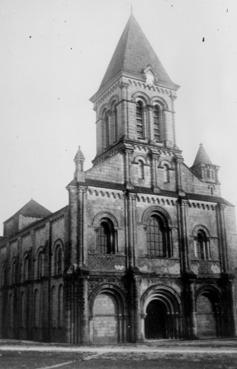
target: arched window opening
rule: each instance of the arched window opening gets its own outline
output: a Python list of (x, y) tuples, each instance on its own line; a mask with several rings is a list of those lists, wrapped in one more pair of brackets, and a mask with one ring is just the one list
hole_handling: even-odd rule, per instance
[(169, 245), (168, 244), (167, 230), (159, 216), (155, 215), (152, 215), (149, 219), (147, 226), (147, 242), (148, 256), (153, 257), (170, 257)]
[(164, 173), (164, 181), (165, 183), (169, 183), (170, 181), (170, 179), (169, 166), (166, 164), (163, 165)]
[(207, 260), (211, 258), (210, 251), (210, 242), (206, 235), (206, 234), (203, 230), (199, 230), (197, 233), (197, 234), (195, 245), (194, 252), (195, 257), (196, 257), (202, 260)]
[(38, 270), (38, 278), (42, 278), (44, 275), (44, 255), (42, 251), (38, 254), (38, 255), (37, 272)]
[(136, 104), (136, 124), (137, 138), (139, 139), (143, 139), (145, 138), (144, 121), (144, 106), (142, 102), (142, 101), (139, 100)]
[(107, 218), (103, 218), (100, 223), (100, 225), (98, 229), (97, 230), (97, 248), (100, 253), (105, 254), (114, 254), (115, 252), (116, 245), (115, 235), (116, 237), (114, 226), (111, 220)]
[(57, 247), (56, 245), (55, 254), (55, 263), (54, 267), (55, 275), (61, 275), (63, 272), (63, 253), (61, 244), (60, 243)]
[(161, 137), (161, 110), (158, 104), (153, 107), (153, 122), (154, 140), (156, 141), (160, 141)]
[(144, 164), (142, 160), (138, 160), (138, 177), (139, 179), (143, 179), (145, 178), (144, 173)]

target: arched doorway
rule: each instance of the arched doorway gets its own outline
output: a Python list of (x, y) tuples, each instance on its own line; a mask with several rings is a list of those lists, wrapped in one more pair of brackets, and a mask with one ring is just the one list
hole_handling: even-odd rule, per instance
[(167, 318), (167, 310), (165, 306), (161, 301), (157, 300), (152, 300), (148, 305), (146, 310), (145, 327), (145, 337), (148, 339), (154, 339), (167, 338), (168, 323)]
[(197, 333), (198, 337), (202, 338), (211, 337), (216, 337), (217, 335), (217, 315), (215, 309), (214, 302), (211, 298), (210, 294), (206, 293), (203, 293), (198, 296), (196, 304), (197, 310)]
[(142, 297), (142, 308), (143, 310), (141, 326), (141, 332), (142, 338), (147, 339), (170, 339), (179, 338), (182, 334), (182, 323), (181, 302), (179, 297), (176, 291), (169, 287), (155, 286), (150, 288), (146, 291)]
[(114, 295), (107, 292), (102, 292), (97, 295), (94, 301), (92, 312), (91, 329), (92, 338), (92, 342), (96, 344), (110, 344), (116, 343), (122, 341), (123, 319), (121, 319), (121, 314), (119, 313), (121, 309), (120, 305)]

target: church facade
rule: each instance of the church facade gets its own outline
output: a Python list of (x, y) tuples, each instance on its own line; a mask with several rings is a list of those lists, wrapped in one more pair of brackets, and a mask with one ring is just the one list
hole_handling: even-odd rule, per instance
[(192, 167), (186, 167), (181, 151), (176, 144), (174, 104), (178, 87), (168, 75), (134, 17), (131, 16), (125, 28), (97, 93), (91, 98), (96, 114), (97, 153), (90, 170), (84, 171), (84, 157), (80, 147), (75, 157), (75, 172), (73, 180), (67, 186), (69, 197), (68, 205), (56, 213), (52, 213), (32, 200), (4, 223), (4, 233), (0, 240), (0, 327), (1, 337), (81, 344), (100, 344), (124, 342), (140, 342), (151, 339), (178, 338), (233, 337), (236, 333), (236, 313), (234, 272), (236, 264), (236, 236), (234, 206), (221, 197), (217, 166), (212, 163), (203, 146), (200, 146)]

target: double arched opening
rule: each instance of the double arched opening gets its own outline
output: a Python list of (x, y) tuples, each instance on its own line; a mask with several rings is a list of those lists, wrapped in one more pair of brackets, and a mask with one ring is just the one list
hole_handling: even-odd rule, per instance
[(96, 295), (91, 298), (90, 319), (90, 341), (95, 344), (113, 344), (125, 341), (125, 305), (124, 300), (121, 294), (117, 289), (112, 286), (105, 286), (99, 290)]
[(178, 297), (175, 291), (167, 288), (159, 287), (154, 290), (149, 291), (146, 297), (144, 297), (145, 301), (143, 306), (144, 314), (144, 339), (163, 339), (180, 338), (181, 334), (181, 313), (180, 309), (181, 305)]
[(136, 139), (141, 140), (150, 139), (155, 142), (161, 142), (164, 138), (162, 134), (164, 130), (164, 113), (166, 105), (163, 101), (159, 100), (161, 99), (150, 102), (145, 95), (140, 95), (135, 98), (136, 105), (136, 110), (135, 114), (136, 118)]

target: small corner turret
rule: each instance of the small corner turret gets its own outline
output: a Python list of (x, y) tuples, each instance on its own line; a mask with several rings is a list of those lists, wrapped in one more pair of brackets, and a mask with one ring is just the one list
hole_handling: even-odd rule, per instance
[(218, 172), (219, 166), (213, 164), (210, 159), (202, 143), (201, 143), (199, 147), (198, 151), (193, 164), (191, 168), (190, 168), (193, 173), (201, 180), (205, 182), (207, 182), (215, 184), (219, 184), (218, 177)]
[(74, 158), (75, 165), (75, 169), (74, 178), (77, 182), (83, 182), (85, 181), (84, 164), (85, 158), (81, 150), (80, 146), (79, 146), (76, 154)]

